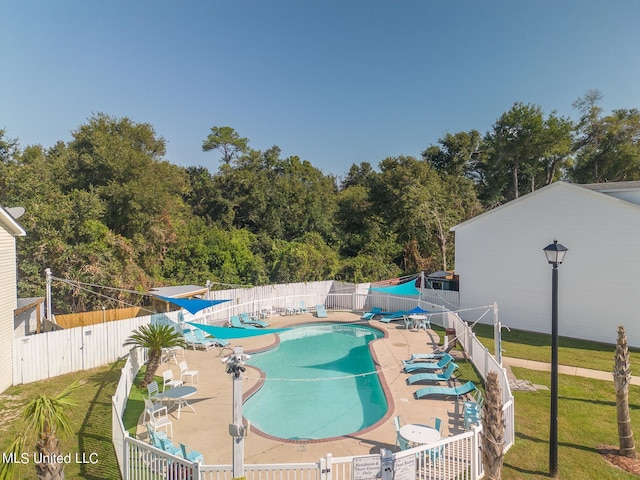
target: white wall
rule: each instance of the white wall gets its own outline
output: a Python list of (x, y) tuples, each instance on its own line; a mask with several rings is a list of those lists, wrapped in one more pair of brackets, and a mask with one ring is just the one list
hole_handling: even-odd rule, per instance
[(559, 268), (559, 334), (563, 336), (615, 343), (617, 326), (624, 325), (630, 345), (640, 347), (640, 206), (573, 185), (558, 182), (455, 227), (456, 259), (455, 268), (460, 277), (460, 294), (461, 308), (498, 302), (500, 321), (511, 328), (549, 333), (551, 328), (551, 266), (547, 263), (543, 249), (555, 239), (569, 249), (564, 262)]
[(17, 307), (16, 272), (16, 259), (15, 238), (0, 225), (0, 393), (12, 385), (13, 342), (14, 320), (14, 311)]

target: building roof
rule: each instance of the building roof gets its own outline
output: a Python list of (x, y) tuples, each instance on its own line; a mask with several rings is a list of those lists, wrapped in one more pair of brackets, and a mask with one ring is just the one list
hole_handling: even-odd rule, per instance
[[(530, 199), (538, 195), (543, 194), (549, 190), (559, 188), (571, 189), (577, 193), (582, 192), (589, 195), (594, 195), (604, 201), (618, 202), (619, 204), (634, 208), (640, 211), (640, 205), (608, 194), (612, 191), (632, 190), (636, 188), (640, 188), (640, 182), (617, 182), (594, 184), (574, 184), (562, 181), (557, 181), (535, 191), (522, 196), (483, 213), (450, 228), (450, 231), (454, 232), (460, 228), (476, 221), (503, 209), (508, 208)], [(637, 184), (637, 187), (631, 187), (630, 184)], [(616, 184), (618, 184), (617, 190), (613, 187)], [(628, 185), (622, 188), (622, 184)], [(602, 187), (607, 184), (610, 187)]]
[(640, 190), (640, 181), (626, 181), (624, 182), (607, 182), (587, 184), (573, 184), (587, 189), (588, 189), (600, 192), (614, 192), (619, 191)]
[(26, 232), (17, 222), (6, 209), (0, 207), (0, 226), (4, 228), (8, 232), (15, 237), (18, 236), (26, 236)]
[(160, 287), (151, 289), (148, 293), (155, 296), (160, 296), (172, 298), (186, 298), (205, 294), (208, 292), (208, 288), (204, 286), (190, 285), (183, 285), (181, 286)]

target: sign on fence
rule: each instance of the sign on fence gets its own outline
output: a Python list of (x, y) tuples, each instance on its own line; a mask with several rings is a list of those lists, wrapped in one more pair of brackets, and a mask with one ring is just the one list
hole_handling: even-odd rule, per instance
[(353, 457), (353, 469), (352, 480), (370, 480), (382, 477), (381, 476), (381, 466), (380, 455), (375, 456), (359, 457)]

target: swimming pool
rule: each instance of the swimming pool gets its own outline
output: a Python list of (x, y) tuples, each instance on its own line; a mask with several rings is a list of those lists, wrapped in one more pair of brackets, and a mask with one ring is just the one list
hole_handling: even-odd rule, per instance
[(267, 434), (284, 439), (297, 440), (329, 438), (353, 433), (372, 425), (385, 415), (388, 405), (368, 347), (369, 342), (384, 335), (379, 330), (359, 325), (329, 324), (313, 324), (293, 328), (281, 334), (278, 348), (254, 355), (247, 363), (262, 370), (266, 376), (264, 385), (244, 403), (243, 414), (257, 428)]

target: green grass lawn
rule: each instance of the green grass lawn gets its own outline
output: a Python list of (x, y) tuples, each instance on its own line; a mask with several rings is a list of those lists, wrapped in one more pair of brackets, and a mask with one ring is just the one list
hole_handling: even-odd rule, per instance
[[(120, 478), (119, 470), (111, 439), (111, 398), (115, 391), (124, 362), (118, 362), (107, 366), (60, 376), (48, 380), (11, 387), (0, 395), (0, 450), (5, 451), (11, 443), (21, 432), (22, 423), (18, 416), (22, 407), (40, 393), (54, 395), (60, 392), (77, 379), (83, 386), (72, 395), (78, 405), (68, 410), (74, 435), (72, 438), (61, 439), (60, 446), (61, 452), (72, 454), (73, 461), (65, 466), (65, 475), (68, 480), (81, 478), (95, 480), (116, 479)], [(31, 464), (19, 465), (15, 477), (23, 480), (36, 478), (35, 465)], [(75, 453), (79, 454), (81, 460), (83, 451), (88, 459), (90, 454), (95, 453), (96, 464), (75, 463)], [(31, 455), (35, 446), (33, 442), (25, 446), (25, 451)]]
[[(596, 450), (598, 445), (605, 444), (617, 447), (618, 443), (615, 390), (612, 382), (608, 382), (572, 376), (559, 375), (558, 453), (559, 477), (569, 479), (633, 479), (638, 477), (620, 470), (607, 463)], [(503, 475), (504, 480), (548, 478), (550, 390), (540, 390), (536, 392), (513, 391), (515, 403), (516, 442), (505, 457)], [(630, 386), (630, 413), (634, 431), (640, 431), (640, 386)], [(517, 378), (530, 380), (534, 384), (550, 386), (550, 374), (514, 367), (513, 371)]]
[[(598, 343), (564, 337), (559, 337), (558, 351), (559, 364), (612, 372), (615, 350), (615, 344)], [(550, 335), (514, 330), (509, 331), (503, 328), (502, 335), (502, 344), (503, 356), (546, 362), (550, 362), (550, 351), (551, 339)], [(493, 325), (476, 324), (473, 329), (478, 339), (491, 353), (495, 353), (493, 334)], [(640, 349), (630, 349), (632, 371), (632, 375), (640, 375)], [(610, 337), (617, 339), (617, 327), (613, 326)]]

